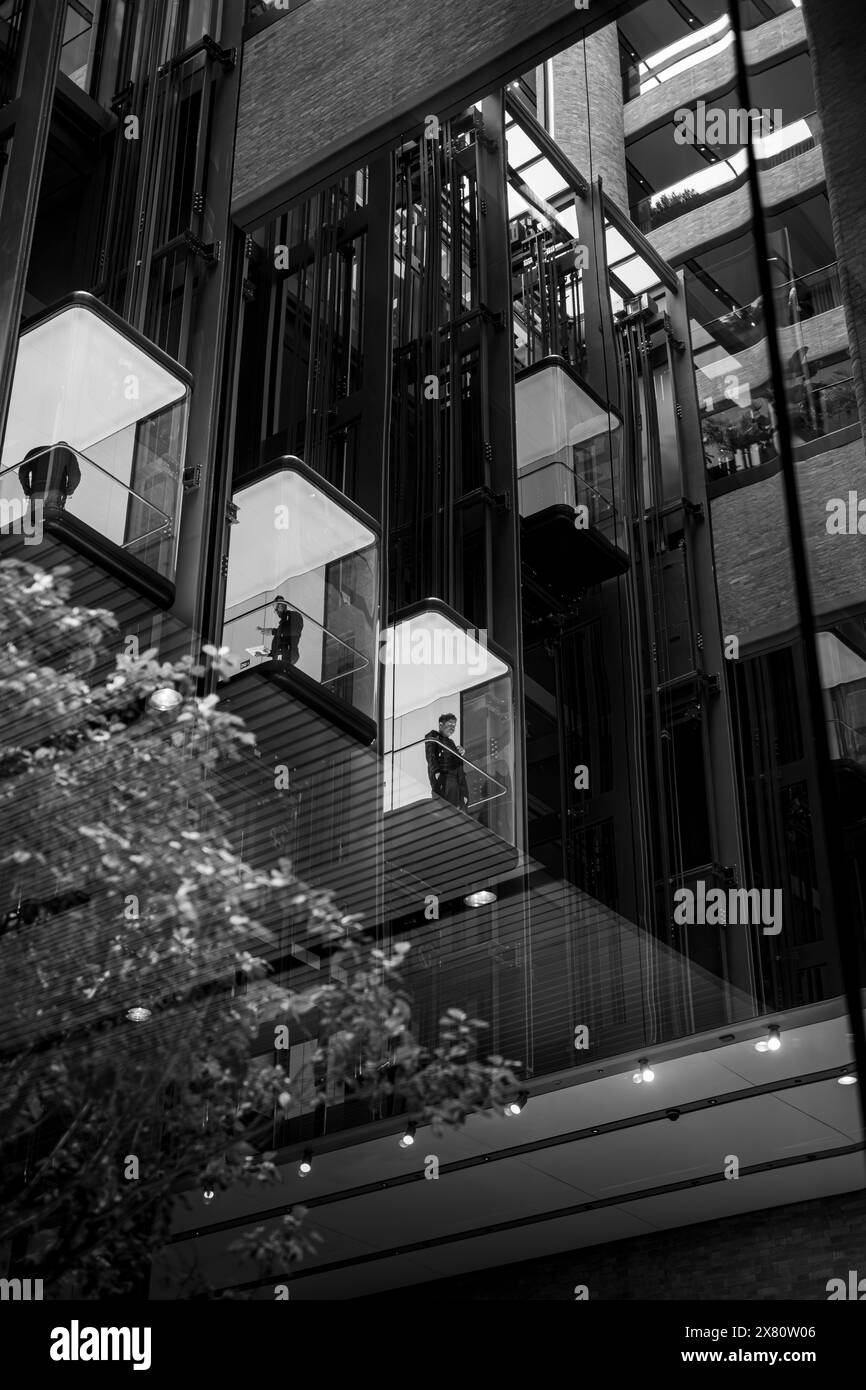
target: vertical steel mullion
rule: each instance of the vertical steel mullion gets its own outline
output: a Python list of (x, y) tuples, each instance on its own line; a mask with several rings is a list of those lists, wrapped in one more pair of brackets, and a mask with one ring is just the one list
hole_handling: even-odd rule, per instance
[[(780, 355), (776, 309), (769, 263), (769, 248), (760, 182), (752, 138), (747, 143), (747, 177), (750, 190), (759, 282), (763, 298), (773, 393), (778, 403), (777, 416), (782, 478), (788, 519), (790, 548), (802, 641), (811, 730), (818, 787), (818, 816), (813, 818), (817, 861), (828, 865), (820, 891), (827, 902), (827, 934), (835, 947), (853, 1035), (853, 1050), (861, 1083), (859, 1089), (861, 1113), (866, 1128), (866, 1030), (864, 1026), (862, 999), (863, 981), (850, 892), (846, 888), (848, 871), (844, 856), (844, 840), (831, 761), (817, 650), (817, 639), (806, 543), (802, 519), (785, 390), (785, 377)], [(728, 6), (734, 42), (737, 87), (741, 108), (748, 111), (750, 95), (739, 0), (729, 0)]]
[(145, 321), (147, 292), (146, 286), (153, 246), (153, 230), (154, 202), (151, 191), (158, 182), (159, 164), (155, 155), (162, 137), (161, 103), (158, 88), (161, 80), (157, 76), (159, 41), (165, 9), (165, 0), (159, 0), (147, 14), (140, 40), (139, 70), (146, 75), (137, 85), (146, 82), (146, 95), (143, 109), (139, 114), (139, 158), (133, 198), (137, 225), (135, 229), (125, 297), (126, 310), (125, 318), (141, 332)]

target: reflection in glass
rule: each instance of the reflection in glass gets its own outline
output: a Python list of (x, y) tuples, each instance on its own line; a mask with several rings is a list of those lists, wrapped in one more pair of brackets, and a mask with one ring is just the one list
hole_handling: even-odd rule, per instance
[(241, 669), (262, 665), (295, 669), (369, 717), (375, 716), (376, 676), (376, 619), (378, 596), (378, 542), (374, 523), (296, 458), (276, 461), (267, 475), (235, 491), (239, 518), (231, 536), (223, 639)]

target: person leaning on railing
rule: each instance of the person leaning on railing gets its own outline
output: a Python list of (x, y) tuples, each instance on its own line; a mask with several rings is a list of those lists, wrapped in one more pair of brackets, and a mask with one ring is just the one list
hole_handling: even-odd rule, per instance
[(272, 605), (278, 615), (279, 623), (275, 629), (262, 626), (257, 629), (265, 635), (271, 635), (270, 659), (295, 666), (299, 659), (299, 643), (304, 624), (302, 614), (291, 608), (282, 595), (277, 595)]
[(18, 470), (18, 476), (24, 493), (31, 501), (42, 500), (45, 505), (64, 507), (67, 499), (77, 488), (81, 479), (81, 471), (75, 452), (64, 443), (53, 446), (38, 446), (28, 451)]
[(432, 730), (425, 735), (425, 746), (428, 774), (433, 792), (451, 804), (465, 810), (468, 806), (469, 795), (463, 758), (465, 748), (455, 744), (452, 737), (456, 729), (456, 716), (447, 712), (440, 717), (438, 730)]

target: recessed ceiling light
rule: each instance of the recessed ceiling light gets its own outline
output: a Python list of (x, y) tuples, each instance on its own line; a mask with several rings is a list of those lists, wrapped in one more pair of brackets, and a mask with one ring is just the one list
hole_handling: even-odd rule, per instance
[(183, 701), (183, 695), (173, 687), (162, 687), (152, 692), (148, 700), (148, 707), (161, 713), (170, 711), (178, 707)]
[(837, 1084), (844, 1085), (846, 1086), (856, 1084), (858, 1079), (856, 1075), (850, 1074), (846, 1074), (837, 1078)]
[(483, 907), (497, 901), (497, 894), (491, 889), (475, 891), (464, 897), (464, 904), (473, 908)]

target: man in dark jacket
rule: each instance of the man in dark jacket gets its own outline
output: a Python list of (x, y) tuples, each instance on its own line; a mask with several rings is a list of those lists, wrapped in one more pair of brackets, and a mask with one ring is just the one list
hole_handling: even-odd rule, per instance
[(454, 805), (466, 811), (468, 805), (469, 795), (463, 758), (464, 748), (454, 743), (453, 738), (457, 722), (455, 714), (447, 713), (440, 717), (438, 731), (434, 730), (425, 734), (425, 745), (428, 773), (433, 792)]
[(270, 659), (287, 664), (296, 665), (299, 659), (299, 643), (303, 627), (303, 616), (295, 610), (291, 609), (283, 596), (279, 594), (272, 603), (279, 619), (279, 625), (275, 628), (259, 627), (262, 634), (271, 634)]
[(52, 446), (38, 446), (28, 451), (18, 470), (19, 481), (26, 496), (33, 501), (40, 499), (47, 505), (64, 508), (68, 496), (72, 495), (80, 483), (81, 473), (77, 457), (73, 450), (63, 443)]

